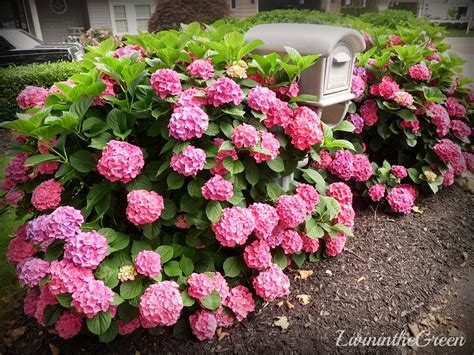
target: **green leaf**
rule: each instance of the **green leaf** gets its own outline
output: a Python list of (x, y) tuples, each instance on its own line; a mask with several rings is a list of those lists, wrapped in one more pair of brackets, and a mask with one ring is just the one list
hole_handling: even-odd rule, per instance
[(285, 193), (285, 192), (280, 186), (275, 183), (268, 183), (266, 187), (266, 189), (268, 196), (271, 200), (275, 202), (278, 198), (279, 197)]
[(71, 166), (78, 171), (83, 173), (87, 173), (91, 171), (95, 168), (97, 163), (96, 161), (90, 152), (85, 150), (81, 150), (76, 152), (69, 157), (69, 161)]
[(213, 290), (211, 294), (207, 297), (201, 300), (200, 301), (202, 305), (206, 308), (210, 310), (215, 310), (219, 308), (221, 304), (221, 300), (220, 296), (217, 291)]
[(152, 239), (157, 238), (161, 231), (161, 223), (159, 220), (152, 223), (146, 224), (142, 226), (143, 233), (145, 237), (151, 240)]
[(324, 230), (318, 225), (314, 218), (309, 218), (306, 222), (305, 227), (307, 236), (314, 239), (317, 238), (322, 238), (324, 234)]
[(110, 191), (110, 184), (108, 181), (104, 181), (100, 183), (93, 185), (91, 189), (89, 191), (87, 195), (87, 204), (86, 208), (90, 208), (92, 207), (104, 198)]
[(141, 251), (146, 250), (150, 250), (152, 249), (150, 245), (150, 244), (145, 241), (141, 240), (134, 240), (132, 244), (132, 246), (131, 253), (132, 257), (136, 257), (139, 253)]
[(174, 325), (173, 330), (173, 336), (179, 340), (183, 340), (189, 338), (191, 335), (191, 331), (189, 323), (187, 319), (181, 319)]
[(45, 308), (44, 313), (44, 319), (45, 325), (49, 327), (50, 326), (54, 325), (61, 315), (62, 313), (62, 307), (59, 305), (49, 305)]
[(123, 282), (120, 286), (120, 295), (123, 299), (127, 300), (128, 299), (132, 299), (138, 296), (142, 293), (143, 289), (143, 280), (141, 277), (137, 277), (135, 280)]
[(201, 188), (200, 184), (197, 180), (193, 180), (191, 181), (190, 181), (187, 187), (188, 194), (192, 197), (199, 198), (203, 197), (202, 196)]
[(45, 261), (51, 262), (55, 260), (60, 259), (59, 258), (63, 252), (64, 248), (64, 242), (56, 241), (48, 247), (45, 253), (44, 258)]
[(355, 130), (355, 126), (350, 122), (346, 120), (345, 120), (341, 122), (337, 127), (333, 128), (333, 132), (334, 131), (353, 132)]
[(285, 169), (284, 162), (281, 156), (279, 156), (275, 159), (266, 161), (266, 163), (269, 167), (272, 170), (276, 172), (283, 172)]
[(301, 252), (297, 254), (294, 254), (291, 256), (293, 260), (299, 268), (303, 264), (306, 259), (306, 255), (307, 256), (305, 252)]
[(173, 247), (166, 245), (161, 245), (163, 246), (159, 246), (156, 250), (156, 252), (160, 254), (160, 259), (162, 264), (164, 264), (166, 263), (173, 258), (173, 254), (174, 250)]
[(108, 328), (104, 333), (99, 335), (99, 340), (104, 343), (108, 343), (114, 340), (118, 334), (118, 325), (116, 320), (112, 318), (110, 326)]
[(298, 96), (290, 98), (290, 102), (299, 102), (309, 104), (313, 104), (318, 103), (319, 100), (317, 96), (313, 95), (305, 94), (303, 94)]
[(226, 259), (223, 264), (224, 273), (226, 277), (235, 277), (239, 276), (242, 271), (244, 270), (244, 266), (240, 258), (236, 256), (231, 256)]
[(174, 219), (177, 209), (175, 204), (172, 200), (168, 199), (165, 199), (164, 201), (164, 205), (165, 207), (161, 215), (161, 219), (166, 220)]
[(184, 307), (190, 307), (194, 305), (195, 303), (195, 299), (189, 296), (187, 290), (185, 290), (181, 292), (181, 295), (183, 302)]
[(275, 249), (274, 252), (272, 256), (272, 262), (276, 264), (283, 270), (286, 268), (287, 264), (287, 259), (285, 254), (282, 248), (279, 247)]
[(311, 169), (302, 169), (300, 170), (304, 173), (303, 176), (306, 180), (307, 181), (316, 185), (317, 190), (321, 193), (325, 193), (326, 189), (326, 183), (324, 179), (321, 175), (320, 173), (315, 170)]
[(106, 132), (103, 133), (96, 137), (92, 138), (91, 143), (89, 146), (90, 147), (99, 150), (103, 150), (106, 145), (109, 141), (113, 139), (113, 137), (110, 133)]
[(177, 261), (171, 261), (164, 265), (164, 272), (167, 276), (172, 277), (182, 276), (182, 271), (180, 267), (180, 263)]
[(212, 223), (216, 223), (220, 218), (222, 213), (222, 209), (221, 204), (217, 201), (211, 201), (213, 200), (209, 201), (206, 207), (206, 214), (209, 219)]
[(25, 162), (26, 167), (27, 166), (35, 166), (43, 162), (58, 161), (59, 161), (59, 157), (51, 154), (38, 154), (40, 155), (35, 155), (27, 158)]
[(324, 145), (327, 148), (342, 148), (349, 149), (355, 151), (355, 149), (352, 143), (346, 140), (338, 139), (337, 139), (327, 142), (325, 140)]
[(188, 276), (192, 274), (194, 270), (194, 265), (193, 261), (189, 258), (183, 255), (181, 258), (180, 263), (180, 267), (183, 272), (184, 276)]
[(407, 121), (415, 121), (417, 120), (417, 116), (414, 113), (407, 109), (402, 109), (398, 111), (397, 110), (396, 114), (403, 119)]
[(88, 328), (92, 333), (101, 336), (99, 335), (105, 334), (109, 327), (110, 327), (112, 319), (110, 312), (100, 312), (92, 318), (88, 318), (86, 322)]
[(254, 161), (247, 160), (245, 164), (246, 169), (245, 170), (245, 176), (248, 182), (253, 186), (254, 186), (258, 183), (260, 176), (259, 167), (258, 169), (257, 163), (256, 165)]
[(74, 102), (71, 106), (69, 110), (70, 113), (78, 119), (82, 119), (88, 110), (94, 98), (90, 97), (83, 97), (78, 100)]
[(223, 165), (230, 173), (234, 175), (242, 172), (243, 170), (244, 172), (244, 166), (242, 162), (238, 160), (236, 160), (234, 161), (232, 157), (225, 157), (223, 161)]
[(119, 305), (123, 303), (124, 301), (122, 297), (120, 297), (120, 295), (116, 293), (114, 293), (113, 300), (111, 304), (114, 305), (118, 306)]
[(441, 103), (442, 102), (446, 99), (446, 96), (441, 92), (440, 88), (436, 87), (428, 86), (424, 86), (423, 85), (422, 90), (426, 99), (427, 99), (428, 103), (435, 102)]
[(67, 308), (71, 308), (72, 297), (71, 296), (69, 293), (64, 293), (56, 295), (56, 298), (59, 304), (64, 307)]
[(175, 190), (179, 189), (183, 186), (185, 181), (185, 177), (175, 172), (172, 172), (168, 175), (167, 180), (167, 185), (170, 190)]

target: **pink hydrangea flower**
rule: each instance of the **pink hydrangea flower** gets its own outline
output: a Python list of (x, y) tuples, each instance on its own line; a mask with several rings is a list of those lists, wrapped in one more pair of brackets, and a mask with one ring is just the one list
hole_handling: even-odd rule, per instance
[(217, 327), (217, 321), (214, 315), (208, 311), (204, 310), (200, 310), (190, 316), (189, 320), (192, 332), (200, 341), (208, 340), (213, 338), (215, 334)]
[[(49, 92), (52, 94), (57, 94), (61, 95), (64, 94), (63, 90), (59, 88), (56, 84), (55, 84), (50, 87)], [(57, 82), (60, 84), (66, 85), (70, 87), (72, 87), (76, 86), (76, 83), (73, 81), (69, 79), (65, 81)]]
[(353, 156), (353, 174), (352, 176), (356, 181), (361, 182), (367, 181), (372, 175), (373, 173), (371, 164), (367, 156), (362, 154), (357, 154)]
[(169, 96), (179, 95), (182, 90), (180, 79), (178, 73), (170, 69), (161, 69), (153, 73), (150, 80), (151, 84), (157, 95), (159, 95), (161, 99), (165, 99)]
[(355, 95), (355, 99), (357, 99), (361, 97), (365, 90), (365, 86), (366, 84), (365, 80), (361, 77), (357, 75), (354, 75), (352, 79), (351, 92)]
[(451, 186), (454, 182), (454, 171), (452, 167), (449, 167), (447, 171), (442, 172), (443, 180), (443, 186), (448, 187), (446, 186)]
[(340, 204), (340, 210), (335, 220), (336, 223), (339, 223), (344, 225), (349, 228), (350, 228), (354, 227), (355, 215), (354, 209), (353, 209), (351, 204)]
[(48, 284), (49, 290), (54, 296), (62, 293), (73, 293), (86, 283), (94, 279), (94, 276), (90, 268), (77, 266), (69, 260), (64, 259), (60, 261), (54, 261), (51, 263), (49, 271), (50, 275), (50, 280)]
[(308, 184), (304, 184), (300, 183), (296, 189), (296, 194), (300, 196), (304, 201), (306, 205), (306, 212), (311, 214), (315, 207), (319, 202), (319, 196), (316, 189), (312, 186)]
[(169, 135), (173, 138), (184, 141), (194, 138), (201, 138), (207, 129), (209, 124), (209, 119), (207, 114), (200, 108), (195, 106), (176, 107), (168, 123)]
[(389, 76), (384, 76), (381, 81), (378, 85), (378, 92), (380, 96), (387, 100), (391, 100), (395, 98), (395, 93), (400, 90), (399, 89), (399, 85)]
[(25, 297), (24, 301), (24, 305), (23, 309), (25, 314), (29, 317), (33, 317), (35, 314), (37, 306), (39, 294), (37, 290), (35, 289), (30, 289)]
[(325, 150), (321, 150), (319, 153), (320, 159), (319, 161), (313, 163), (314, 168), (319, 169), (328, 169), (330, 165), (332, 162), (332, 158), (329, 152)]
[[(47, 237), (50, 239), (62, 239), (66, 241), (76, 235), (80, 232), (80, 228), (84, 222), (84, 218), (79, 210), (69, 206), (63, 206), (59, 207), (48, 216), (43, 222), (47, 222), (45, 223)], [(27, 231), (28, 234), (28, 228)]]
[(184, 149), (178, 154), (173, 154), (170, 165), (172, 169), (182, 175), (187, 176), (191, 176), (195, 175), (204, 168), (206, 161), (206, 155), (205, 151), (199, 148), (195, 148), (194, 146), (190, 145)]
[(12, 189), (6, 194), (5, 198), (5, 202), (7, 205), (14, 206), (18, 205), (23, 199), (25, 195), (25, 193), (21, 190)]
[(140, 225), (152, 223), (159, 219), (164, 208), (164, 201), (163, 197), (154, 191), (140, 190), (133, 190), (127, 194), (127, 203), (126, 214), (129, 221), (136, 225)]
[(159, 275), (161, 271), (161, 261), (160, 254), (156, 252), (148, 250), (141, 250), (138, 254), (134, 261), (135, 269), (136, 267), (137, 272), (143, 275), (153, 278)]
[(404, 43), (400, 36), (396, 35), (389, 35), (389, 45), (392, 46), (400, 46), (404, 45)]
[(273, 230), (271, 234), (265, 238), (265, 242), (271, 247), (269, 248), (275, 248), (275, 247), (280, 245), (283, 239), (283, 235), (285, 231), (285, 229), (284, 225), (280, 224), (278, 224)]
[(252, 283), (256, 293), (266, 301), (272, 301), (278, 298), (284, 297), (290, 294), (290, 282), (288, 276), (284, 274), (282, 270), (276, 264), (272, 264), (267, 270), (260, 272), (260, 274), (253, 279)]
[(121, 181), (119, 182), (127, 183), (131, 181), (139, 175), (144, 165), (144, 160), (143, 153), (139, 147), (126, 142), (121, 141), (111, 140), (106, 145), (102, 152), (102, 156), (98, 162), (97, 167), (98, 172), (108, 180), (114, 182)]
[(234, 161), (238, 160), (238, 156), (236, 151), (233, 149), (229, 150), (222, 150), (218, 152), (215, 159), (216, 163), (216, 165), (210, 169), (210, 172), (215, 175), (225, 175), (228, 171), (223, 165), (223, 160), (227, 157), (231, 157), (233, 161)]
[(452, 97), (450, 97), (446, 100), (445, 104), (448, 114), (453, 117), (461, 118), (465, 117), (466, 113), (466, 108), (461, 104), (459, 102), (456, 98)]
[(91, 280), (83, 284), (72, 294), (72, 299), (71, 306), (75, 308), (79, 313), (83, 313), (89, 319), (93, 317), (100, 312), (105, 312), (109, 309), (110, 305), (113, 300), (113, 291), (100, 280)]
[(187, 223), (186, 218), (184, 214), (180, 214), (182, 215), (178, 215), (176, 220), (175, 225), (177, 228), (184, 229), (189, 229), (190, 227), (191, 226)]
[(92, 106), (102, 106), (105, 104), (105, 100), (106, 96), (116, 96), (114, 88), (116, 84), (115, 80), (109, 76), (105, 74), (101, 74), (100, 77), (105, 86), (104, 90), (99, 96), (95, 97), (92, 103)]
[(49, 271), (49, 264), (48, 262), (38, 258), (32, 258), (20, 263), (17, 267), (17, 272), (20, 283), (29, 287), (33, 287), (37, 285), (39, 281), (45, 277)]
[(409, 129), (414, 133), (416, 134), (419, 130), (420, 126), (419, 125), (419, 121), (417, 120), (412, 121), (402, 120), (400, 124), (401, 128), (408, 129)]
[(385, 193), (385, 186), (379, 183), (377, 183), (369, 188), (368, 193), (368, 194), (372, 201), (377, 202), (381, 200), (384, 197)]
[(136, 58), (137, 61), (141, 61), (143, 58), (147, 56), (146, 52), (141, 46), (137, 45), (127, 45), (117, 49), (114, 53), (114, 57), (121, 59), (122, 58), (130, 58), (136, 54), (137, 53), (139, 54)]
[(45, 326), (44, 313), (45, 310), (48, 305), (52, 305), (57, 304), (57, 301), (54, 295), (51, 294), (47, 286), (43, 285), (44, 286), (40, 286), (40, 294), (38, 298), (36, 303), (36, 307), (34, 316), (40, 325)]
[(60, 337), (67, 340), (72, 338), (79, 334), (82, 328), (83, 323), (82, 318), (78, 315), (67, 311), (63, 311), (62, 315), (58, 319), (55, 324), (55, 330)]
[(267, 113), (270, 109), (276, 102), (277, 98), (275, 93), (269, 89), (261, 86), (258, 86), (251, 89), (248, 94), (247, 99), (248, 106), (254, 110), (264, 112), (262, 113)]
[(207, 102), (206, 98), (204, 97), (205, 93), (204, 91), (196, 88), (189, 88), (180, 93), (179, 98), (175, 105), (177, 107), (192, 106), (196, 106), (202, 108)]
[(412, 66), (408, 69), (408, 73), (411, 78), (417, 80), (428, 80), (431, 76), (431, 72), (429, 68), (426, 65), (422, 64), (417, 64)]
[(346, 181), (350, 179), (353, 175), (354, 171), (354, 158), (351, 152), (347, 150), (338, 150), (334, 156), (332, 160), (330, 167), (329, 165), (329, 170), (332, 174), (337, 176), (341, 179)]
[(211, 78), (213, 76), (214, 72), (214, 68), (211, 63), (211, 59), (204, 60), (202, 59), (197, 59), (199, 60), (194, 60), (187, 68), (187, 72), (188, 70), (189, 74), (198, 78), (206, 80)]
[(250, 209), (239, 207), (232, 207), (224, 209), (218, 222), (212, 226), (212, 229), (216, 235), (216, 239), (220, 242), (222, 246), (230, 247), (234, 247), (237, 245), (243, 245), (252, 232), (255, 226), (255, 220), (252, 212)]
[(404, 166), (398, 165), (393, 165), (391, 168), (391, 173), (396, 177), (400, 179), (401, 179), (405, 178), (408, 174), (407, 170)]
[(29, 155), (25, 153), (19, 153), (14, 156), (7, 165), (5, 169), (5, 180), (11, 181), (12, 186), (6, 190), (8, 190), (16, 184), (24, 183), (28, 181), (28, 173), (29, 169), (25, 166), (25, 162)]
[(474, 172), (474, 154), (466, 152), (461, 153), (463, 154), (466, 164), (466, 168), (470, 173)]
[(55, 145), (58, 139), (56, 138), (58, 137), (53, 137), (50, 141), (40, 140), (38, 140), (37, 145), (38, 149), (41, 154), (47, 154), (49, 153), (51, 148)]
[(437, 127), (436, 131), (438, 135), (442, 137), (448, 134), (449, 130), (450, 120), (448, 112), (444, 108), (444, 107), (436, 103), (429, 103), (427, 106), (428, 111), (428, 115), (431, 116), (431, 122)]
[(242, 285), (240, 285), (231, 289), (228, 299), (227, 303), (227, 307), (230, 308), (235, 315), (238, 320), (241, 321), (247, 317), (249, 313), (253, 312), (255, 309), (255, 304), (251, 293), (248, 288)]
[(75, 265), (94, 269), (102, 262), (105, 257), (108, 246), (106, 238), (102, 235), (95, 231), (89, 232), (82, 232), (68, 239), (64, 247), (64, 259), (72, 261)]
[(61, 200), (61, 195), (64, 190), (64, 187), (53, 179), (50, 179), (39, 184), (33, 191), (31, 201), (33, 205), (37, 210), (42, 211), (55, 208), (60, 204)]
[(30, 241), (26, 240), (25, 235), (17, 235), (17, 236), (9, 242), (7, 253), (7, 259), (9, 263), (17, 265), (31, 258), (36, 252), (34, 245)]
[(471, 129), (467, 124), (462, 121), (458, 120), (452, 120), (449, 126), (452, 132), (457, 138), (462, 139), (470, 136), (472, 131), (471, 130)]
[(271, 235), (274, 228), (278, 225), (279, 219), (276, 209), (272, 206), (264, 203), (255, 203), (249, 206), (249, 210), (251, 210), (255, 220), (255, 228), (254, 230), (255, 234), (259, 239), (264, 240)]
[(140, 317), (137, 317), (131, 321), (127, 323), (122, 320), (118, 320), (117, 325), (118, 323), (118, 333), (121, 335), (127, 335), (132, 333), (139, 328), (141, 324), (140, 319)]
[(305, 235), (303, 235), (302, 237), (303, 247), (302, 245), (302, 250), (308, 253), (316, 253), (319, 249), (319, 239), (317, 238), (311, 238)]
[(272, 256), (270, 252), (270, 248), (266, 242), (262, 240), (256, 240), (252, 242), (252, 243), (245, 247), (243, 255), (245, 263), (246, 263), (247, 267), (256, 269), (261, 270), (267, 267), (271, 264)]
[(58, 162), (45, 162), (38, 164), (35, 169), (35, 173), (43, 175), (48, 174), (53, 174), (59, 169), (60, 165), (60, 163)]
[(325, 250), (326, 254), (330, 256), (336, 256), (342, 252), (344, 248), (346, 241), (347, 236), (343, 233), (339, 232), (335, 238), (332, 238), (327, 235), (324, 237), (326, 250), (325, 248)]
[(21, 92), (18, 96), (16, 100), (20, 109), (25, 110), (33, 107), (40, 108), (40, 109), (44, 108), (46, 98), (49, 96), (49, 91), (41, 87), (30, 86), (26, 86)]
[(391, 208), (394, 212), (405, 213), (405, 214), (410, 212), (414, 203), (415, 199), (412, 193), (409, 189), (399, 186), (395, 186), (387, 196), (387, 200)]
[(306, 216), (307, 207), (306, 203), (301, 196), (297, 195), (283, 195), (278, 198), (276, 210), (281, 222), (287, 227), (292, 228), (297, 226), (303, 222)]
[[(36, 218), (28, 222), (26, 228), (26, 238), (31, 241), (35, 244), (40, 244), (44, 242), (49, 240), (54, 241), (54, 237), (50, 237), (49, 228), (48, 228), (50, 216), (48, 215), (41, 215)], [(79, 232), (79, 227), (78, 230)]]
[(402, 106), (406, 106), (404, 107), (410, 106), (414, 103), (414, 99), (412, 95), (410, 93), (403, 91), (398, 91), (395, 93), (394, 100), (395, 102)]
[(264, 119), (263, 123), (268, 129), (276, 125), (283, 127), (286, 127), (291, 120), (293, 116), (293, 110), (289, 107), (287, 102), (277, 99), (272, 105), (271, 105), (266, 113), (267, 117)]
[(308, 107), (298, 107), (294, 112), (294, 118), (285, 128), (286, 133), (292, 137), (291, 142), (298, 150), (309, 150), (312, 145), (322, 142), (323, 136), (320, 119), (318, 115)]
[(221, 201), (229, 201), (232, 197), (234, 192), (233, 189), (233, 184), (229, 181), (225, 180), (222, 176), (216, 175), (209, 180), (203, 185), (201, 189), (203, 197), (208, 200)]
[(230, 291), (228, 284), (224, 277), (218, 272), (214, 272), (213, 275), (213, 281), (214, 289), (219, 295), (223, 304), (226, 304), (226, 301)]
[(258, 132), (254, 126), (244, 123), (234, 128), (231, 138), (232, 138), (232, 143), (238, 148), (248, 148), (256, 146), (259, 140), (259, 136)]
[(338, 202), (346, 204), (348, 203), (352, 203), (353, 194), (352, 193), (350, 187), (346, 184), (342, 182), (337, 182), (329, 185), (326, 194), (336, 199)]
[(350, 122), (354, 125), (355, 129), (354, 128), (354, 133), (358, 134), (362, 133), (364, 126), (364, 121), (362, 117), (359, 114), (355, 113), (354, 114), (350, 114), (347, 119)]
[(449, 139), (441, 139), (433, 148), (434, 151), (441, 160), (448, 162), (453, 162), (460, 159), (462, 153), (460, 147)]
[(211, 294), (214, 289), (214, 283), (212, 279), (208, 275), (204, 273), (192, 273), (188, 279), (189, 288), (188, 289), (188, 294), (192, 297), (199, 299), (203, 299), (207, 297)]
[(361, 107), (359, 109), (360, 114), (362, 117), (364, 121), (367, 126), (372, 126), (376, 124), (378, 120), (377, 108), (378, 110), (377, 104), (375, 100), (369, 99), (370, 100), (365, 100)]
[(259, 152), (251, 151), (250, 154), (255, 160), (258, 164), (264, 161), (272, 160), (276, 159), (279, 155), (280, 143), (275, 137), (272, 133), (264, 131), (259, 131), (260, 139), (261, 137), (260, 146), (261, 148), (269, 152), (269, 154)]
[(287, 254), (293, 254), (298, 253), (302, 250), (303, 244), (302, 238), (298, 232), (294, 230), (287, 230), (283, 233), (283, 237), (281, 242), (280, 245), (283, 249), (286, 255)]
[(216, 319), (218, 327), (229, 328), (233, 325), (235, 318), (231, 315), (229, 311), (223, 307), (219, 307), (214, 315)]
[(183, 307), (183, 303), (178, 284), (173, 281), (164, 281), (162, 282), (155, 283), (148, 287), (144, 294), (142, 295), (139, 306), (140, 315), (151, 327), (162, 326), (170, 326), (176, 323)]
[(229, 78), (225, 77), (220, 77), (217, 81), (206, 88), (206, 92), (208, 99), (208, 103), (214, 107), (218, 107), (231, 102), (238, 106), (244, 99), (244, 94), (240, 87), (236, 82)]

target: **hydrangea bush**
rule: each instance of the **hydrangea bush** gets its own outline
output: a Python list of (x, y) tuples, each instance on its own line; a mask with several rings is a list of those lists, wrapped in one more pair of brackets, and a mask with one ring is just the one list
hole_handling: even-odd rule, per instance
[(326, 185), (320, 174), (303, 164), (308, 156), (317, 157), (321, 149), (352, 146), (348, 141), (333, 139), (331, 130), (303, 102), (314, 102), (314, 97), (299, 94), (296, 80), (300, 72), (314, 63), (319, 56), (302, 57), (294, 50), (287, 56), (251, 54), (262, 42), (244, 43), (243, 35), (228, 25), (219, 23), (204, 30), (197, 23), (180, 30), (127, 37), (126, 46), (119, 48), (112, 38), (95, 47), (89, 47), (80, 73), (48, 89), (26, 88), (17, 100), (26, 112), (18, 114), (18, 119), (1, 125), (17, 132), (16, 142), (9, 148), (13, 157), (8, 165), (2, 188), (6, 193), (6, 203), (16, 206), (18, 217), (29, 219), (18, 230), (8, 249), (8, 260), (16, 265), (20, 283), (29, 289), (25, 301), (25, 313), (66, 340), (82, 332), (91, 332), (104, 341), (145, 329), (155, 334), (172, 332), (178, 337), (191, 332), (200, 340), (212, 339), (217, 329), (242, 321), (254, 310), (259, 299), (270, 301), (287, 296), (291, 290), (289, 279), (283, 271), (290, 264), (302, 265), (305, 260), (316, 261), (325, 255), (335, 256), (341, 253), (354, 223), (351, 189), (343, 182)]

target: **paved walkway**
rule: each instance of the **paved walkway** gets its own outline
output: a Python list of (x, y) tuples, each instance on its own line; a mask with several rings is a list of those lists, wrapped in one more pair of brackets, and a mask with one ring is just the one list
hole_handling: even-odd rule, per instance
[(473, 80), (474, 80), (474, 39), (471, 37), (449, 37), (445, 40), (452, 46), (451, 50), (463, 58), (468, 61), (463, 65), (463, 74)]

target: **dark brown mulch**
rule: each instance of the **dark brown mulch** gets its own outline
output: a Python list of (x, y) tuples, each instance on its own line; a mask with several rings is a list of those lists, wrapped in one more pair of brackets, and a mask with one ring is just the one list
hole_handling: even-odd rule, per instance
[[(442, 302), (448, 310), (452, 321), (467, 335), (467, 344), (461, 348), (451, 349), (453, 353), (474, 353), (474, 317), (472, 305), (474, 253), (474, 228), (471, 223), (474, 209), (474, 199), (455, 186), (419, 202), (419, 206), (423, 213), (413, 213), (407, 216), (390, 215), (364, 207), (357, 209), (356, 238), (346, 245), (350, 249), (338, 257), (302, 266), (315, 272), (306, 282), (296, 278), (297, 273), (290, 273), (292, 292), (289, 300), (295, 307), (290, 309), (272, 304), (260, 309), (247, 320), (230, 330), (231, 335), (221, 341), (199, 342), (193, 339), (179, 341), (171, 337), (150, 336), (121, 338), (108, 345), (98, 344), (94, 339), (83, 336), (68, 342), (48, 334), (43, 334), (37, 325), (21, 317), (14, 326), (26, 325), (29, 331), (8, 351), (15, 354), (36, 353), (50, 353), (49, 344), (54, 344), (63, 354), (76, 353), (101, 353), (132, 354), (138, 351), (142, 354), (163, 353), (198, 353), (213, 352), (236, 353), (343, 353), (366, 352), (400, 353), (400, 348), (351, 348), (335, 347), (339, 329), (345, 331), (342, 342), (346, 342), (354, 332), (366, 336), (393, 336), (403, 330), (408, 331), (407, 324), (418, 323), (430, 312), (443, 312)], [(286, 332), (272, 326), (277, 316), (286, 316), (290, 324)], [(306, 306), (300, 305), (295, 297), (300, 294), (311, 295), (311, 303)], [(438, 353), (445, 353), (445, 348), (431, 348)], [(438, 328), (438, 335), (446, 335), (447, 330)]]

